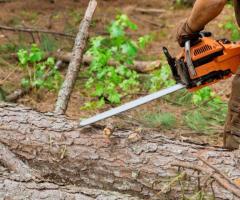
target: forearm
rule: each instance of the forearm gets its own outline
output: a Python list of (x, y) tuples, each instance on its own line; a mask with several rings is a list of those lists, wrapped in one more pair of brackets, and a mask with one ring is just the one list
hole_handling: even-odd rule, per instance
[(205, 25), (220, 14), (224, 7), (227, 1), (228, 0), (197, 0), (195, 3), (192, 11), (190, 17), (189, 17), (187, 22), (192, 31), (198, 31), (202, 29)]
[(235, 11), (237, 21), (239, 26), (240, 26), (240, 1), (238, 0), (233, 0)]

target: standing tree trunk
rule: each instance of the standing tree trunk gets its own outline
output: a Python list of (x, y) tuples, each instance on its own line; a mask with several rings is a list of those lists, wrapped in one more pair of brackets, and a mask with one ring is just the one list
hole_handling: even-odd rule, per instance
[[(0, 104), (0, 142), (25, 162), (33, 171), (37, 171), (38, 175), (56, 184), (66, 185), (73, 184), (79, 187), (85, 187), (117, 192), (130, 195), (142, 199), (163, 199), (164, 196), (170, 199), (179, 199), (183, 193), (187, 196), (192, 195), (199, 189), (204, 189), (206, 195), (215, 195), (216, 199), (237, 199), (228, 189), (229, 181), (224, 181), (222, 176), (211, 170), (197, 157), (200, 156), (227, 175), (232, 181), (239, 182), (240, 174), (240, 156), (239, 151), (231, 152), (223, 149), (179, 142), (165, 137), (158, 132), (144, 131), (136, 137), (136, 133), (128, 130), (114, 132), (110, 139), (106, 139), (103, 135), (101, 129), (91, 127), (85, 128), (78, 128), (78, 123), (67, 119), (62, 116), (56, 116), (50, 113), (43, 114), (24, 107), (10, 104)], [(230, 186), (231, 191), (239, 191), (235, 185)], [(217, 175), (221, 183), (215, 181), (211, 187), (212, 182)], [(195, 166), (198, 172), (194, 174), (192, 170)]]
[(81, 64), (84, 51), (89, 33), (89, 29), (93, 15), (95, 11), (97, 5), (97, 1), (95, 0), (90, 0), (89, 4), (84, 17), (80, 25), (79, 31), (75, 40), (75, 42), (73, 50), (71, 59), (65, 79), (65, 80), (59, 92), (58, 98), (56, 103), (55, 112), (55, 113), (60, 114), (64, 114), (67, 108), (70, 97), (71, 94), (75, 84), (79, 72), (80, 64)]

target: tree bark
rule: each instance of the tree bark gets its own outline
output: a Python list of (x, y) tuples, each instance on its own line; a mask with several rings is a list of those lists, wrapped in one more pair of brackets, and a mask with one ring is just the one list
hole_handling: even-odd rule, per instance
[[(34, 199), (38, 199), (59, 200), (57, 199), (66, 200), (92, 200), (96, 199), (107, 200), (111, 199), (126, 200), (126, 199), (131, 200), (139, 200), (139, 198), (126, 194), (122, 194), (117, 192), (107, 191), (96, 189), (91, 189), (82, 187), (78, 187), (73, 185), (68, 184), (64, 185), (57, 185), (57, 184), (45, 181), (38, 182), (33, 180), (29, 181), (24, 181), (14, 180), (12, 172), (11, 174), (4, 168), (0, 166), (0, 199), (10, 199), (19, 200)], [(18, 177), (15, 173), (15, 177)]]
[(62, 114), (64, 114), (67, 108), (69, 99), (73, 89), (79, 72), (80, 64), (81, 64), (84, 51), (86, 45), (86, 41), (88, 37), (89, 33), (89, 29), (93, 15), (95, 11), (97, 5), (97, 1), (95, 0), (90, 0), (89, 4), (84, 17), (80, 25), (79, 30), (79, 31), (76, 37), (74, 46), (71, 59), (65, 79), (65, 80), (59, 92), (59, 93), (55, 108), (55, 113)]
[[(203, 181), (206, 177), (199, 177), (194, 176), (191, 169), (180, 170), (173, 165), (177, 162), (186, 162), (193, 165), (206, 167), (198, 157), (200, 156), (227, 175), (232, 181), (239, 181), (240, 175), (240, 156), (239, 151), (232, 152), (219, 148), (196, 145), (172, 140), (165, 137), (158, 132), (148, 131), (144, 131), (139, 135), (137, 140), (133, 139), (134, 132), (129, 130), (115, 131), (108, 140), (103, 136), (102, 129), (92, 127), (78, 128), (78, 122), (67, 119), (62, 116), (56, 116), (51, 113), (40, 113), (28, 108), (11, 104), (0, 104), (0, 143), (5, 145), (14, 153), (26, 163), (43, 178), (50, 180), (56, 184), (73, 184), (78, 186), (118, 192), (131, 195), (143, 199), (163, 199), (164, 196), (170, 199), (180, 199), (183, 192), (180, 185), (184, 184), (184, 195), (192, 195), (196, 192), (196, 188), (208, 181)], [(209, 184), (205, 188), (207, 195), (215, 194), (216, 199), (238, 199), (233, 194), (222, 187), (215, 181), (213, 187), (213, 193)], [(179, 176), (179, 173), (187, 173), (188, 179), (183, 174)], [(207, 177), (212, 174), (206, 174)]]

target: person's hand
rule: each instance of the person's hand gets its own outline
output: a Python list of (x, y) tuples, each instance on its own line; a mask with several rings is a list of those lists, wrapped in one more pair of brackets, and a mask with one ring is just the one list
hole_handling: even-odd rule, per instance
[(204, 29), (202, 29), (198, 31), (193, 31), (189, 25), (187, 21), (186, 19), (184, 22), (179, 25), (177, 32), (177, 36), (176, 37), (178, 38), (176, 38), (178, 42), (181, 47), (184, 47), (186, 41), (189, 40), (194, 40), (198, 39), (199, 35), (199, 32)]

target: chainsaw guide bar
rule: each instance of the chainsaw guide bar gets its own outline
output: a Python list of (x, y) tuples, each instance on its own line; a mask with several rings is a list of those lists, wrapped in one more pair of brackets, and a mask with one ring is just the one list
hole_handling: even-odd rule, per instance
[(96, 122), (110, 117), (121, 113), (132, 109), (142, 105), (150, 102), (159, 98), (177, 91), (186, 87), (185, 85), (179, 83), (173, 86), (151, 94), (140, 98), (112, 109), (102, 113), (96, 115), (88, 119), (84, 120), (80, 122), (80, 127), (82, 127)]

